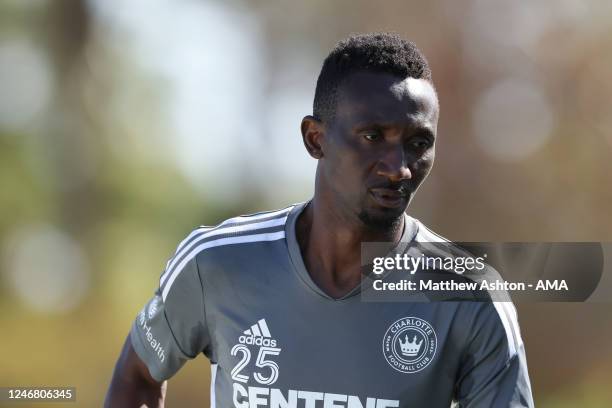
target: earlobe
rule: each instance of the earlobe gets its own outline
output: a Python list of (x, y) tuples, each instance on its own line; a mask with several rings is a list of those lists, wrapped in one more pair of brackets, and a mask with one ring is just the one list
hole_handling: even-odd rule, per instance
[(323, 153), (321, 143), (324, 136), (324, 126), (322, 122), (310, 115), (304, 117), (301, 123), (301, 131), (303, 139), (303, 142), (309, 154), (316, 159), (320, 159), (323, 157)]

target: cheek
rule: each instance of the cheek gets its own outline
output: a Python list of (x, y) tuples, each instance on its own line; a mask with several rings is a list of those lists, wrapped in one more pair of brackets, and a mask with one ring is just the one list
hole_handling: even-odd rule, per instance
[(435, 152), (436, 151), (432, 150), (426, 153), (417, 160), (415, 164), (415, 171), (424, 177), (428, 174), (433, 166), (435, 158)]
[(325, 172), (330, 184), (333, 185), (335, 190), (344, 194), (360, 194), (367, 182), (367, 178), (371, 177), (372, 169), (376, 166), (376, 161), (371, 149), (368, 150), (355, 139), (346, 137), (338, 137), (333, 139), (327, 147), (327, 160)]
[(358, 178), (360, 173), (356, 172), (355, 164), (359, 161), (352, 152), (345, 150), (342, 151), (338, 150), (327, 156), (325, 170), (326, 177), (330, 186), (335, 186), (332, 188), (338, 192), (350, 190)]
[(361, 196), (366, 188), (373, 173), (364, 158), (354, 152), (348, 153), (342, 154), (334, 158), (333, 162), (327, 172), (328, 180), (337, 194), (346, 197), (352, 197), (351, 201)]
[(431, 168), (433, 165), (435, 158), (435, 150), (433, 149), (432, 148), (429, 152), (424, 155), (423, 159), (428, 167)]
[(339, 143), (330, 158), (333, 167), (336, 174), (346, 180), (359, 178), (362, 174), (365, 167), (367, 167), (367, 162), (368, 158), (366, 152), (357, 144), (345, 142), (341, 144)]

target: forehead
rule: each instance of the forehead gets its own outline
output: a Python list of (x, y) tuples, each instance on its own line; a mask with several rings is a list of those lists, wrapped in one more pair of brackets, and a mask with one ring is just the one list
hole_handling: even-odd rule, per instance
[(362, 122), (373, 122), (396, 123), (411, 122), (415, 125), (426, 126), (435, 129), (438, 117), (438, 102), (436, 93), (431, 83), (424, 79), (407, 78), (403, 79), (394, 75), (385, 73), (357, 73), (352, 75), (339, 86), (336, 110), (336, 119), (353, 123)]

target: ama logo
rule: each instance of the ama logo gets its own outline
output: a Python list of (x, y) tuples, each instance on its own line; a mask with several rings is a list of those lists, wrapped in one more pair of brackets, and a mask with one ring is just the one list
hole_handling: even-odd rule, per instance
[(252, 325), (249, 329), (245, 330), (239, 338), (239, 343), (250, 345), (276, 347), (277, 343), (276, 340), (271, 338), (271, 335), (265, 319), (260, 319), (256, 324)]

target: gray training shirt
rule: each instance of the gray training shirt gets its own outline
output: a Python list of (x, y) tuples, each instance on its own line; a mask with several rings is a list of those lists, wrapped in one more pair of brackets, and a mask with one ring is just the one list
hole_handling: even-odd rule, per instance
[[(153, 377), (160, 381), (172, 377), (186, 361), (204, 353), (212, 363), (211, 407), (224, 408), (287, 407), (324, 408), (450, 407), (453, 402), (460, 407), (533, 407), (524, 349), (514, 307), (511, 302), (364, 302), (357, 288), (338, 300), (328, 297), (311, 279), (304, 265), (296, 238), (295, 226), (297, 217), (304, 207), (303, 203), (282, 210), (232, 218), (215, 227), (199, 227), (180, 243), (175, 254), (168, 262), (155, 295), (139, 314), (130, 333), (131, 343)], [(432, 242), (440, 239), (418, 221), (407, 216), (402, 242)]]

